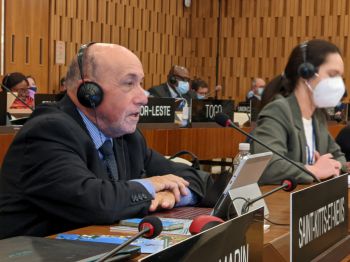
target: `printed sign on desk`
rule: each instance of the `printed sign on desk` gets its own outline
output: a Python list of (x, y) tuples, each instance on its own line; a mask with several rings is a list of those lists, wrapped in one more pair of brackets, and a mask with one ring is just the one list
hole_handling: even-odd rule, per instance
[(191, 237), (179, 243), (165, 249), (158, 253), (153, 254), (141, 260), (142, 262), (150, 261), (155, 262), (160, 261), (175, 262), (180, 261), (184, 262), (203, 261), (262, 261), (264, 212), (262, 207), (251, 212), (225, 222)]
[(318, 255), (325, 251), (348, 235), (348, 190), (347, 175), (343, 175), (315, 185), (291, 194), (291, 202), (290, 209), (291, 219), (290, 230), (291, 256), (290, 261), (310, 261)]
[(198, 99), (193, 99), (192, 102), (192, 122), (215, 122), (214, 118), (216, 114), (222, 112), (226, 114), (230, 117), (231, 120), (233, 120), (234, 105), (234, 101), (230, 100), (226, 100)]
[(144, 106), (141, 106), (139, 123), (174, 123), (175, 115), (175, 99), (171, 98), (154, 98), (150, 97), (152, 98), (148, 98), (148, 104)]

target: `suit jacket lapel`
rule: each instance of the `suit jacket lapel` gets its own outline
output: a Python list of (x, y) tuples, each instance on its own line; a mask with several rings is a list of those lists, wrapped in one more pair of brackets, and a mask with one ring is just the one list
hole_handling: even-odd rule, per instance
[(304, 128), (303, 124), (302, 119), (301, 111), (294, 93), (292, 93), (287, 99), (291, 112), (291, 122), (298, 131), (299, 144), (301, 149), (301, 162), (306, 163), (306, 157), (307, 159), (306, 150), (306, 145), (307, 145)]
[(89, 165), (94, 165), (90, 167), (90, 168), (94, 170), (99, 170), (95, 173), (97, 174), (101, 174), (99, 175), (104, 178), (108, 178), (109, 177), (107, 171), (103, 162), (99, 157), (98, 151), (96, 149), (91, 137), (90, 136), (89, 132), (86, 127), (81, 116), (77, 110), (76, 106), (74, 104), (71, 100), (66, 94), (57, 104), (58, 109), (66, 113), (75, 121), (79, 124), (79, 125), (85, 132), (87, 136), (91, 141), (92, 149), (91, 147), (92, 152), (87, 152), (95, 155), (93, 156), (101, 161), (91, 161), (91, 163), (87, 163), (89, 167)]

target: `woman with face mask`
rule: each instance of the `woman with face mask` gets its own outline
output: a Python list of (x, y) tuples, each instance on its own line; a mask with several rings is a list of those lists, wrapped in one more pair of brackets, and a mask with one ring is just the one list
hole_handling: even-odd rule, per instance
[[(342, 77), (344, 70), (344, 64), (338, 48), (331, 43), (323, 40), (311, 40), (295, 47), (290, 56), (283, 75), (272, 80), (265, 89), (262, 100), (263, 108), (259, 115), (256, 129), (252, 132), (255, 136), (298, 164), (303, 166), (321, 180), (340, 175), (346, 161), (343, 153), (328, 132), (327, 121), (324, 108), (336, 106), (344, 94), (345, 88)], [(260, 179), (260, 184), (280, 184), (283, 179), (293, 176), (300, 183), (313, 183), (312, 177), (302, 172), (297, 168), (278, 156), (274, 156)], [(267, 150), (254, 142), (252, 148), (254, 153), (266, 151)]]

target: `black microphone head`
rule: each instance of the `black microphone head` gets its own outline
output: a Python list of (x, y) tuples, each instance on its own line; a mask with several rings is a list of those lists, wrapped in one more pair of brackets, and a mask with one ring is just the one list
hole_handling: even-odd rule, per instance
[(228, 115), (224, 113), (220, 112), (221, 113), (217, 113), (214, 118), (215, 122), (224, 127), (228, 126), (228, 121), (230, 121), (230, 119)]
[(161, 220), (157, 217), (153, 216), (150, 216), (146, 217), (139, 223), (138, 230), (141, 231), (147, 228), (148, 229), (150, 229), (142, 236), (145, 238), (147, 238), (151, 239), (156, 237), (162, 232), (163, 228)]
[(284, 191), (289, 192), (293, 191), (297, 186), (298, 184), (295, 178), (293, 177), (291, 177), (282, 181), (282, 185), (286, 185), (285, 186), (283, 189)]

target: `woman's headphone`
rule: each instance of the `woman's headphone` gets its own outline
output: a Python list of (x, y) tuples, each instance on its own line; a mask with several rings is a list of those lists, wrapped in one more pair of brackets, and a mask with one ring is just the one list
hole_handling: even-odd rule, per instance
[(77, 93), (77, 97), (79, 102), (84, 106), (88, 108), (94, 108), (98, 107), (101, 103), (103, 99), (103, 95), (104, 95), (102, 88), (96, 82), (90, 81), (85, 81), (84, 79), (83, 66), (83, 58), (86, 52), (86, 49), (90, 46), (96, 43), (94, 42), (90, 42), (90, 43), (82, 45), (79, 50), (77, 55), (77, 59), (79, 71), (82, 81), (82, 82), (78, 88)]
[(308, 43), (307, 41), (300, 44), (301, 53), (302, 53), (303, 62), (298, 68), (298, 75), (303, 78), (307, 80), (311, 78), (315, 75), (316, 71), (316, 70), (315, 66), (311, 63), (307, 61), (307, 47)]

